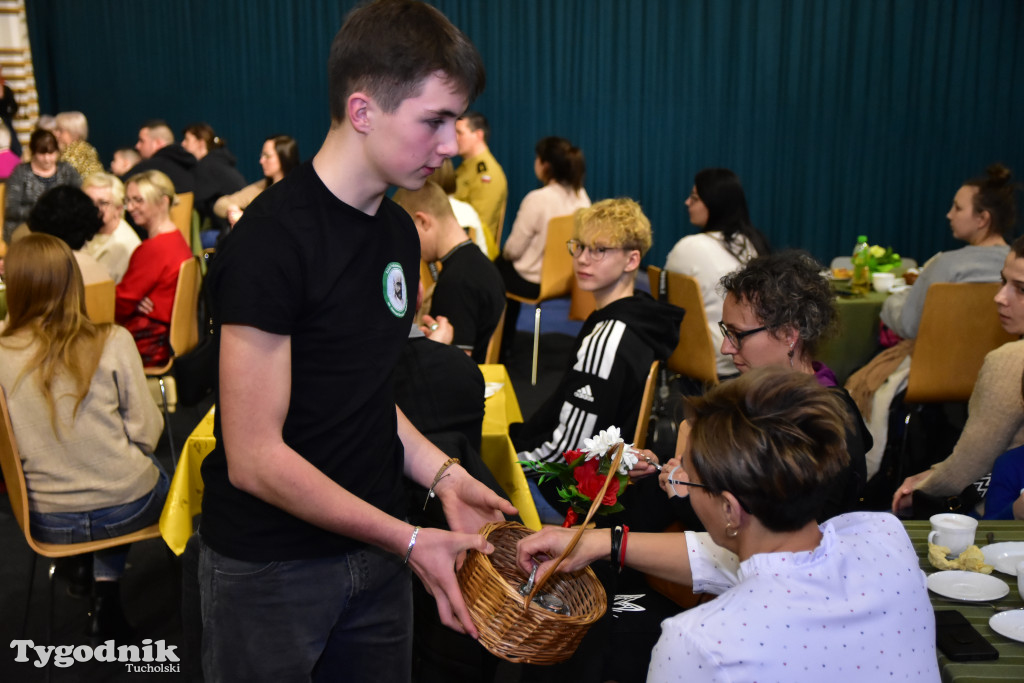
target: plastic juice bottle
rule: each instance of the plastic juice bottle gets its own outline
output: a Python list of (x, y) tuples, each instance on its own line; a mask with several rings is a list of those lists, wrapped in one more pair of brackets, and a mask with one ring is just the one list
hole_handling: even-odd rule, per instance
[(869, 261), (869, 247), (866, 235), (860, 235), (852, 255), (852, 267), (851, 290), (856, 293), (861, 294), (866, 294), (870, 291), (871, 285), (871, 277)]

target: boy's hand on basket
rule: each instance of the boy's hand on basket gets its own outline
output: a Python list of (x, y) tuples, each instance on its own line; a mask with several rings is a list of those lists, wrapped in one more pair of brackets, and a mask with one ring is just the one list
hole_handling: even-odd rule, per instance
[(479, 634), (472, 621), (455, 574), (455, 562), (461, 559), (467, 550), (473, 549), (489, 555), (494, 549), (483, 535), (452, 532), (424, 527), (419, 532), (416, 543), (409, 557), (409, 564), (427, 590), (436, 600), (439, 616), (443, 624), (456, 631), (478, 638)]
[(517, 511), (514, 505), (471, 476), (461, 465), (454, 465), (447, 470), (452, 475), (443, 477), (434, 488), (439, 498), (451, 530), (476, 534), (488, 523), (504, 521), (504, 515), (516, 515)]
[[(538, 580), (545, 576), (550, 567), (571, 541), (576, 530), (556, 527), (545, 527), (540, 531), (523, 538), (517, 543), (517, 561), (520, 567), (528, 575), (532, 570), (535, 563), (540, 562), (538, 573)], [(578, 544), (558, 568), (560, 572), (572, 572), (587, 566), (595, 560), (609, 557), (611, 550), (611, 533), (609, 529), (595, 529), (584, 532)]]

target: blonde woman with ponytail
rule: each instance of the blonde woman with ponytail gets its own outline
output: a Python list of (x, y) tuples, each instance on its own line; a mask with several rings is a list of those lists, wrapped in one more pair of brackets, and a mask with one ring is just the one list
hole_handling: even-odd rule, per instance
[[(82, 276), (70, 248), (57, 237), (34, 232), (11, 245), (6, 258), (8, 320), (0, 328), (0, 385), (6, 396), (26, 478), (33, 536), (45, 542), (68, 543), (118, 536), (152, 524), (158, 519), (167, 492), (168, 478), (151, 456), (162, 430), (161, 414), (148, 392), (140, 357), (131, 334), (120, 326), (92, 323), (85, 312)], [(125, 567), (126, 548), (96, 552), (91, 561), (95, 581), (89, 635), (95, 640), (123, 637), (131, 632), (120, 608), (118, 580)]]

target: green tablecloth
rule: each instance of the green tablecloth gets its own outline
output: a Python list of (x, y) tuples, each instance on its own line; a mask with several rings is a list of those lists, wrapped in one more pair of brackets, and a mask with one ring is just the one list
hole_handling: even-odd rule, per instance
[[(862, 296), (838, 296), (836, 302), (838, 322), (835, 336), (821, 347), (815, 358), (827, 365), (835, 372), (840, 385), (844, 384), (849, 374), (870, 360), (876, 352), (878, 344), (879, 316), (883, 303), (888, 295), (872, 291)], [(849, 293), (848, 287), (835, 286), (836, 291)]]
[[(996, 633), (989, 627), (988, 621), (995, 613), (988, 603), (980, 604), (967, 603), (948, 600), (930, 592), (929, 596), (934, 608), (938, 610), (956, 610), (962, 613), (984, 638), (993, 644), (999, 653), (999, 660), (984, 662), (952, 662), (939, 651), (939, 664), (943, 683), (964, 683), (976, 681), (1024, 681), (1024, 644), (1007, 638)], [(1024, 521), (980, 521), (975, 542), (981, 547), (987, 544), (986, 533), (994, 532), (994, 542), (1024, 541)], [(926, 521), (905, 521), (904, 525), (920, 558), (921, 567), (928, 575), (937, 571), (927, 560), (927, 535), (930, 529), (930, 523)], [(993, 575), (1005, 581), (1010, 587), (1010, 594), (995, 603), (1001, 606), (1024, 608), (1024, 601), (1019, 594), (1015, 577), (995, 571)]]

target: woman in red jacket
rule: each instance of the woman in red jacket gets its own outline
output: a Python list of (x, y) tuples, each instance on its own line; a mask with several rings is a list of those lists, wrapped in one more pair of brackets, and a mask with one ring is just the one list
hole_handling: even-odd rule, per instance
[(192, 258), (192, 254), (180, 231), (170, 218), (170, 208), (177, 200), (171, 180), (161, 172), (152, 170), (131, 176), (126, 183), (126, 207), (136, 225), (146, 230), (148, 237), (132, 254), (127, 270), (116, 290), (116, 321), (131, 331), (146, 368), (165, 364), (171, 356), (169, 325), (180, 265), (184, 261)]

